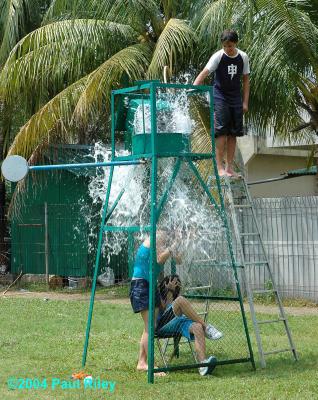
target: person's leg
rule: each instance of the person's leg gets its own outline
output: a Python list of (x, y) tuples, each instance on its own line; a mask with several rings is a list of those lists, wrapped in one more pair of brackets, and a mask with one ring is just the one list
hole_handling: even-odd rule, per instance
[(194, 334), (195, 342), (195, 350), (197, 355), (198, 361), (202, 362), (205, 360), (206, 356), (205, 336), (204, 331), (202, 324), (194, 322), (191, 326), (190, 328), (190, 332)]
[[(148, 310), (141, 311), (141, 313), (144, 324), (144, 329), (143, 333), (141, 337), (140, 346), (139, 356), (137, 366), (137, 370), (140, 371), (148, 371), (148, 365), (147, 361), (148, 355), (148, 327), (149, 315)], [(155, 373), (155, 376), (166, 376), (166, 373), (162, 372), (157, 372), (159, 373)], [(156, 321), (159, 309), (157, 307), (155, 310), (155, 321)]]
[(173, 310), (175, 315), (180, 316), (183, 314), (188, 318), (194, 322), (200, 323), (204, 331), (206, 337), (212, 340), (216, 340), (220, 339), (223, 335), (223, 333), (217, 330), (214, 326), (210, 324), (206, 324), (203, 320), (197, 313), (194, 309), (191, 304), (187, 299), (180, 295), (173, 303)]
[(216, 161), (219, 175), (222, 176), (226, 175), (226, 173), (223, 165), (227, 136), (229, 133), (231, 119), (230, 108), (227, 103), (221, 100), (215, 99), (214, 104), (215, 117), (214, 120), (215, 131), (216, 155)]
[(227, 141), (227, 137), (225, 135), (221, 135), (223, 136), (220, 136), (215, 139), (216, 147), (216, 160), (218, 172), (220, 177), (226, 175), (226, 172), (223, 165), (223, 162), (225, 150), (225, 146)]
[(234, 172), (233, 168), (233, 164), (235, 153), (237, 141), (237, 137), (243, 136), (244, 132), (243, 131), (243, 110), (242, 106), (234, 106), (230, 108), (230, 116), (231, 120), (230, 127), (230, 134), (227, 139), (227, 144), (226, 149), (227, 153), (226, 160), (226, 174), (235, 177), (240, 176)]
[(226, 154), (226, 166), (225, 170), (227, 174), (232, 175), (236, 175), (234, 171), (233, 170), (233, 163), (236, 147), (236, 145), (237, 141), (236, 136), (233, 136), (231, 135), (227, 137)]
[(137, 370), (147, 370), (148, 368), (147, 360), (148, 348), (148, 310), (144, 310), (140, 312), (144, 323), (144, 329), (141, 337), (140, 344), (140, 348), (138, 361), (137, 366)]
[(191, 304), (187, 299), (182, 296), (179, 296), (174, 300), (173, 305), (173, 309), (174, 313), (176, 316), (180, 316), (183, 314), (191, 320), (198, 323), (205, 329), (206, 325), (202, 318), (200, 317), (194, 309)]

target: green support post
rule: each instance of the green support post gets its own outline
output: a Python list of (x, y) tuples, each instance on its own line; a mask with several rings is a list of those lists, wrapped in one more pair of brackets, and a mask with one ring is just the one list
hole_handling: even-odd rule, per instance
[(104, 231), (104, 227), (107, 213), (108, 206), (111, 189), (112, 177), (113, 179), (114, 166), (111, 166), (108, 182), (106, 197), (104, 205), (102, 220), (99, 235), (98, 246), (97, 250), (96, 257), (92, 287), (88, 317), (87, 325), (86, 330), (86, 334), (84, 348), (82, 358), (82, 366), (84, 367), (86, 363), (87, 353), (89, 341), (90, 330), (93, 311), (95, 294), (96, 290), (96, 285), (99, 266), (102, 244)]
[(151, 134), (152, 153), (151, 176), (151, 206), (150, 217), (151, 233), (150, 237), (151, 253), (151, 258), (149, 276), (149, 284), (150, 292), (149, 296), (148, 339), (148, 383), (154, 383), (154, 327), (155, 323), (154, 319), (155, 303), (155, 293), (156, 275), (155, 270), (157, 267), (156, 234), (157, 212), (156, 206), (157, 200), (157, 163), (156, 144), (157, 134), (156, 111), (156, 84), (152, 83), (150, 87), (150, 101), (151, 123)]

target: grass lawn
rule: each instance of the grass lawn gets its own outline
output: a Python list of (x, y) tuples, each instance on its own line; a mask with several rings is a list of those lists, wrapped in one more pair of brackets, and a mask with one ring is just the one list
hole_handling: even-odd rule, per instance
[[(116, 382), (113, 394), (107, 389), (84, 389), (81, 381), (81, 387), (72, 389), (52, 388), (53, 378), (70, 381), (71, 373), (81, 371), (81, 359), (88, 308), (88, 301), (76, 301), (11, 298), (0, 299), (1, 308), (0, 339), (1, 376), (0, 381), (0, 399), (107, 399), (187, 399), (301, 399), (318, 399), (318, 347), (317, 343), (318, 317), (305, 315), (289, 317), (289, 322), (300, 358), (299, 362), (294, 362), (289, 354), (274, 355), (267, 359), (267, 369), (253, 371), (250, 363), (224, 366), (218, 366), (211, 376), (201, 377), (196, 370), (169, 373), (165, 378), (155, 378), (155, 385), (147, 385), (146, 375), (135, 371), (140, 336), (142, 328), (141, 317), (133, 315), (129, 305), (108, 303), (97, 301), (95, 305), (87, 363), (85, 371), (96, 378)], [(7, 382), (10, 377), (23, 378), (37, 378), (42, 382), (46, 378), (47, 388), (9, 390)], [(269, 327), (265, 334), (273, 345), (281, 342), (281, 332)], [(254, 353), (257, 359), (255, 340), (252, 333)]]

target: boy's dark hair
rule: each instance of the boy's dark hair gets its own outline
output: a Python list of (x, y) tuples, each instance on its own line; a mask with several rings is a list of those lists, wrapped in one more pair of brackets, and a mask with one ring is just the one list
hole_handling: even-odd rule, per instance
[(166, 288), (166, 285), (171, 281), (176, 278), (179, 285), (177, 286), (176, 287), (174, 291), (170, 290), (173, 295), (173, 300), (174, 300), (179, 296), (181, 287), (181, 281), (178, 275), (177, 274), (173, 274), (165, 277), (163, 279), (160, 283), (159, 286), (159, 291), (161, 298), (165, 300), (167, 296), (169, 289)]
[(227, 29), (223, 31), (221, 35), (221, 43), (226, 42), (228, 41), (236, 43), (238, 42), (238, 35), (236, 31), (228, 29)]

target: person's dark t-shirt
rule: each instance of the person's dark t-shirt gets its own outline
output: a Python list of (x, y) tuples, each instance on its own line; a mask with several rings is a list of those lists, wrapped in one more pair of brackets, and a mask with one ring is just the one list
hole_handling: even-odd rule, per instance
[(214, 83), (214, 97), (215, 101), (219, 100), (224, 101), (231, 106), (237, 106), (242, 104), (241, 85), (241, 76), (250, 73), (249, 66), (249, 60), (247, 54), (237, 48), (237, 55), (233, 57), (228, 56), (222, 49), (212, 55), (206, 66), (210, 73), (215, 72)]

